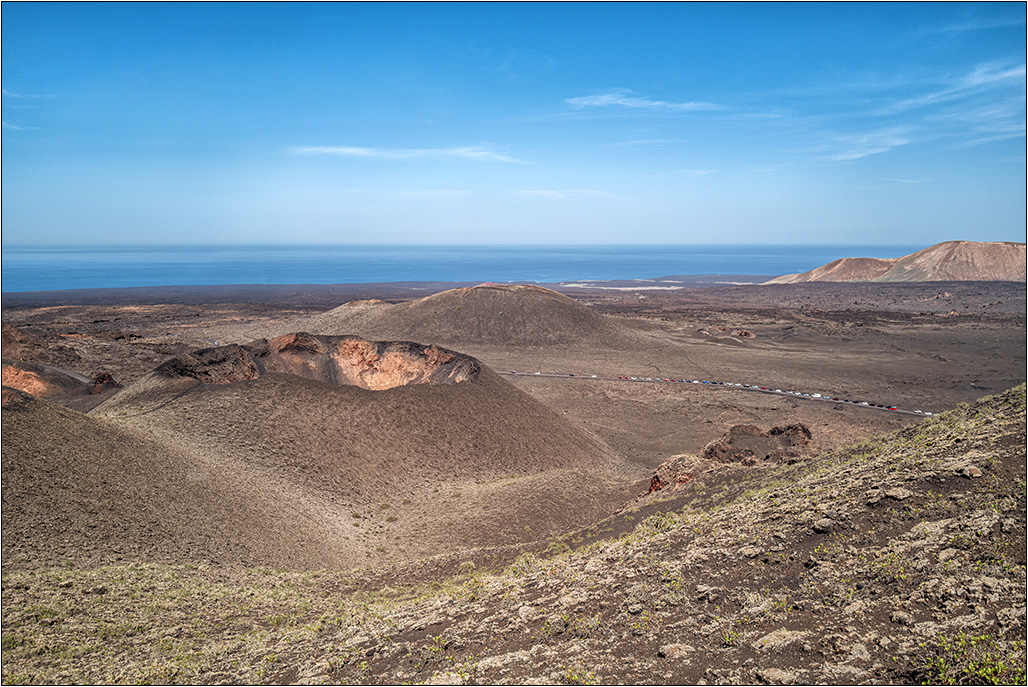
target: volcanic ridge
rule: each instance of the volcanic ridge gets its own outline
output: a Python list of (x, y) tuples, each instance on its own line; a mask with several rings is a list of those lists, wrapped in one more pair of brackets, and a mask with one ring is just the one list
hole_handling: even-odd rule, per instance
[(900, 258), (888, 259), (857, 257), (840, 258), (808, 272), (781, 276), (765, 283), (769, 284), (789, 284), (809, 282), (862, 282), (995, 281), (1026, 281), (1026, 244), (1010, 242), (947, 241)]

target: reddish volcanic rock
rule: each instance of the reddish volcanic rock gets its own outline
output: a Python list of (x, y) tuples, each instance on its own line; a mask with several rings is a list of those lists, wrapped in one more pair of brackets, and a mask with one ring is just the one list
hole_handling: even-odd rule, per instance
[(12, 365), (5, 364), (2, 368), (2, 385), (8, 387), (36, 396), (45, 396), (53, 390), (50, 384), (43, 380), (35, 373), (29, 370), (21, 369)]
[(283, 335), (270, 340), (263, 339), (243, 346), (233, 345), (201, 350), (175, 358), (159, 367), (157, 371), (167, 376), (191, 377), (207, 384), (229, 384), (275, 373), (288, 374), (338, 385), (355, 386), (371, 390), (380, 390), (413, 384), (450, 384), (473, 380), (478, 377), (479, 364), (472, 358), (431, 345), (425, 346), (410, 342), (375, 342), (352, 336), (322, 336), (301, 332)]
[(811, 444), (812, 436), (810, 429), (801, 424), (774, 427), (765, 432), (752, 425), (735, 425), (721, 438), (708, 443), (702, 450), (702, 457), (708, 460), (727, 463), (741, 463), (751, 465), (764, 461), (785, 462), (790, 463), (795, 462), (805, 453), (804, 448)]
[(100, 394), (110, 390), (116, 390), (122, 388), (120, 384), (117, 383), (109, 372), (101, 371), (94, 379), (93, 385), (89, 390), (89, 394)]
[(694, 466), (690, 457), (681, 455), (670, 458), (657, 467), (652, 477), (648, 494), (669, 488), (674, 489), (690, 482), (693, 478), (693, 470)]

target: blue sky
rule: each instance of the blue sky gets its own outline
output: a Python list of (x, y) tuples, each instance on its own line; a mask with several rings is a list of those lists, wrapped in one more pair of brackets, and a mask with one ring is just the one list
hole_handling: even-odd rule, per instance
[(947, 239), (1025, 241), (1025, 3), (753, 4), (642, 3), (494, 4), (2, 3), (4, 244), (322, 243), (811, 243), (928, 245)]

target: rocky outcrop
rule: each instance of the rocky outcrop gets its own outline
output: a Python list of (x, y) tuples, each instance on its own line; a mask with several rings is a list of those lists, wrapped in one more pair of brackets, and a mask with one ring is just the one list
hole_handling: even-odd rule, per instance
[(2, 365), (2, 385), (36, 396), (44, 396), (52, 392), (53, 387), (42, 379), (34, 372), (11, 365)]
[(704, 459), (724, 463), (739, 463), (751, 465), (767, 461), (778, 463), (794, 463), (809, 452), (812, 436), (810, 429), (800, 423), (791, 425), (775, 427), (765, 432), (752, 425), (735, 425), (722, 437), (707, 444), (703, 449), (701, 454)]
[(693, 457), (686, 455), (679, 455), (668, 459), (658, 466), (651, 478), (650, 488), (647, 494), (652, 494), (669, 488), (673, 490), (687, 484), (693, 480), (695, 467)]
[(89, 388), (89, 393), (94, 395), (116, 390), (123, 388), (113, 377), (109, 372), (101, 371), (94, 378), (92, 387)]

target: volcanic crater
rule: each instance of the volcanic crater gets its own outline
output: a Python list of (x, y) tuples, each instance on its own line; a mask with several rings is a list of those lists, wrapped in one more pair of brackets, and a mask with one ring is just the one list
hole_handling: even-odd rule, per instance
[(433, 345), (424, 345), (406, 341), (394, 342), (371, 341), (355, 336), (322, 336), (301, 332), (283, 335), (269, 340), (263, 339), (244, 345), (234, 344), (191, 352), (172, 359), (157, 368), (157, 372), (167, 377), (190, 377), (206, 384), (227, 384), (256, 379), (270, 373), (282, 373), (342, 386), (355, 386), (374, 391), (418, 384), (454, 384), (478, 379), (481, 368), (474, 358)]

